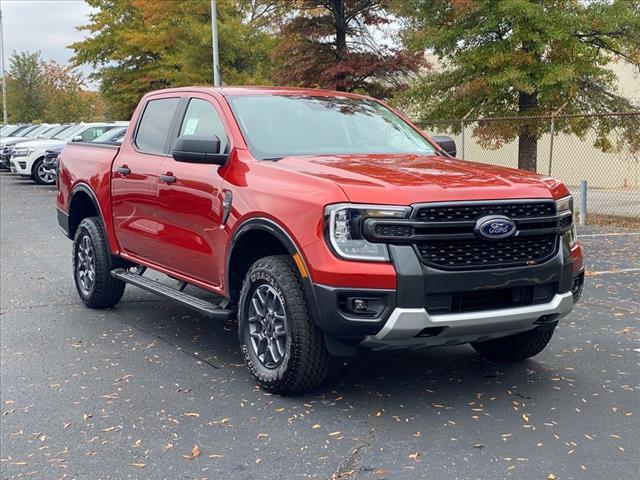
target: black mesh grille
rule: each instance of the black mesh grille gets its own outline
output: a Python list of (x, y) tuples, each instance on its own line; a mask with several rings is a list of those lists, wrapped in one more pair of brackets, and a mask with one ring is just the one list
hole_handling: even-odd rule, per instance
[(411, 235), (412, 230), (410, 226), (406, 225), (388, 224), (390, 225), (380, 224), (375, 225), (375, 233), (382, 236), (391, 237), (396, 237), (407, 236)]
[(571, 226), (572, 224), (573, 219), (571, 215), (567, 215), (560, 220), (559, 225), (560, 227), (565, 228)]
[(475, 291), (468, 291), (449, 293), (427, 293), (426, 298), (426, 309), (431, 314), (443, 314), (490, 310), (526, 306), (547, 303), (552, 300), (553, 296), (557, 293), (558, 287), (556, 283), (535, 285), (509, 288), (487, 289)]
[(532, 217), (551, 216), (555, 215), (555, 202), (543, 201), (542, 202), (480, 204), (472, 205), (437, 205), (421, 207), (416, 214), (417, 219), (430, 222), (473, 221), (481, 217), (488, 215), (503, 215), (513, 218), (523, 218)]
[(480, 239), (450, 240), (437, 240), (416, 244), (420, 255), (425, 263), (433, 266), (454, 269), (477, 268), (501, 268), (527, 265), (544, 261), (554, 254), (556, 250), (557, 237), (553, 235), (543, 235), (545, 236), (512, 237), (495, 242), (487, 241)]

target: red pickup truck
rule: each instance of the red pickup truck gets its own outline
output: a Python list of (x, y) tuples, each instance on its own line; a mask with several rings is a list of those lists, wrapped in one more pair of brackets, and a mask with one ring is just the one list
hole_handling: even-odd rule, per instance
[[(532, 173), (453, 159), (456, 145), (449, 139), (431, 139), (393, 108), (365, 96), (319, 90), (238, 87), (190, 88), (154, 91), (141, 100), (122, 145), (72, 143), (63, 150), (60, 159), (57, 200), (59, 225), (73, 242), (73, 272), (78, 293), (88, 307), (104, 308), (116, 306), (128, 282), (216, 318), (238, 318), (238, 336), (247, 366), (263, 389), (282, 394), (308, 391), (322, 382), (328, 372), (330, 355), (353, 355), (358, 347), (377, 349), (414, 348), (470, 343), (482, 356), (499, 361), (517, 361), (536, 355), (547, 345), (559, 320), (569, 313), (581, 294), (584, 276), (582, 252), (574, 231), (572, 198), (562, 182)], [(168, 276), (163, 282), (144, 274), (148, 269)]]

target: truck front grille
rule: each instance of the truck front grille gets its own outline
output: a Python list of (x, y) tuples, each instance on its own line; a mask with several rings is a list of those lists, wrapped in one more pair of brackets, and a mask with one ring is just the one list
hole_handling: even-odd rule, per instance
[(497, 242), (484, 241), (478, 238), (466, 240), (442, 240), (420, 243), (416, 246), (424, 263), (438, 267), (457, 268), (500, 268), (535, 264), (543, 262), (555, 254), (557, 239), (556, 235), (545, 235), (533, 237), (510, 237)]
[(512, 218), (518, 218), (552, 216), (556, 214), (554, 202), (544, 201), (533, 201), (530, 203), (517, 202), (509, 203), (490, 203), (468, 204), (446, 205), (433, 205), (422, 207), (418, 209), (415, 218), (428, 222), (444, 222), (467, 221), (474, 221), (481, 217), (488, 215), (503, 215)]
[[(365, 219), (363, 231), (368, 240), (381, 243), (413, 245), (423, 263), (434, 268), (449, 270), (495, 269), (539, 264), (552, 258), (558, 252), (560, 235), (571, 228), (573, 220), (569, 212), (557, 213), (555, 201), (543, 199), (490, 201), (422, 204), (415, 206), (411, 217), (407, 219)], [(516, 224), (516, 234), (503, 239), (487, 239), (475, 232), (477, 220), (490, 215), (499, 215), (509, 217)]]

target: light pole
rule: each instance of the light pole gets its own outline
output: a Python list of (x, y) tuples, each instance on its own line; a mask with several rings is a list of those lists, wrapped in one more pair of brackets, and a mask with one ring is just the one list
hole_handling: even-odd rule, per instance
[(2, 78), (2, 91), (3, 113), (3, 124), (6, 125), (7, 123), (7, 106), (6, 83), (5, 73), (4, 50), (4, 43), (3, 34), (2, 17), (1, 0), (0, 2), (0, 74)]
[(211, 26), (212, 36), (213, 58), (213, 86), (220, 86), (219, 56), (218, 38), (217, 17), (216, 4), (217, 4), (216, 0), (211, 0)]

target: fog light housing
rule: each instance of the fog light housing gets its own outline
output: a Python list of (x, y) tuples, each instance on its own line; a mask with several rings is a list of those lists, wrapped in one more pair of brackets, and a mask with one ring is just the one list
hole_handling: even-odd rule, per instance
[(343, 292), (338, 294), (338, 307), (341, 312), (347, 316), (352, 317), (377, 318), (382, 314), (387, 304), (386, 295), (374, 295)]

